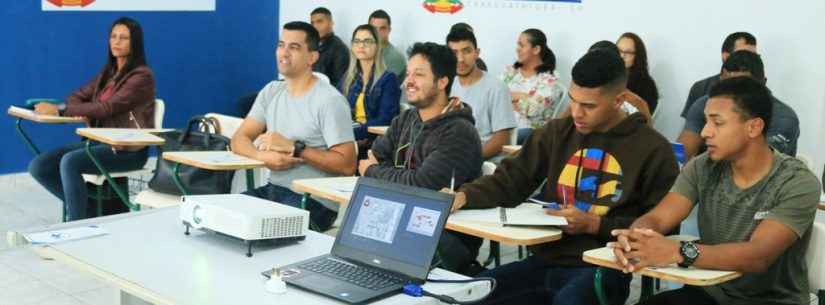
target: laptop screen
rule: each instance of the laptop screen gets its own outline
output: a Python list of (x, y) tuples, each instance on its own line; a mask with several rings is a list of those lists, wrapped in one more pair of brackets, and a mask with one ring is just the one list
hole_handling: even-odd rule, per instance
[(432, 259), (449, 212), (452, 196), (425, 189), (415, 188), (365, 178), (361, 178), (350, 201), (347, 213), (340, 230), (332, 254), (346, 257), (364, 263), (419, 278), (426, 277)]

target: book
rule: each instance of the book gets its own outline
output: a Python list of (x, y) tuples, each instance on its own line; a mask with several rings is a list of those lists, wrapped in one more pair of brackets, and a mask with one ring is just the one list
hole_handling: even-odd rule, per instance
[(513, 208), (505, 208), (501, 207), (488, 209), (462, 210), (457, 211), (450, 216), (450, 219), (456, 221), (466, 221), (495, 223), (504, 226), (563, 226), (568, 224), (564, 217), (549, 215), (545, 213), (545, 209), (542, 206), (530, 203), (525, 203)]

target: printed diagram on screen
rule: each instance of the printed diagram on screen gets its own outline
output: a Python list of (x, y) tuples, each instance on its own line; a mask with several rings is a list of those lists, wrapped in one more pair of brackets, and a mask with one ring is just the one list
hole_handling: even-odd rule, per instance
[(408, 231), (432, 237), (433, 235), (440, 216), (440, 212), (433, 210), (418, 207), (414, 207), (407, 228)]
[(401, 203), (365, 196), (358, 213), (352, 233), (359, 236), (387, 243), (392, 244), (398, 226), (405, 207), (405, 205)]

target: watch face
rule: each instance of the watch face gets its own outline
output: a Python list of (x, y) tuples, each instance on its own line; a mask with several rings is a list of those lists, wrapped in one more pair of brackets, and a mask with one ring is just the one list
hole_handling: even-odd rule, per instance
[(698, 250), (696, 246), (692, 244), (687, 244), (683, 246), (684, 251), (683, 251), (686, 256), (690, 258), (696, 258), (698, 255)]

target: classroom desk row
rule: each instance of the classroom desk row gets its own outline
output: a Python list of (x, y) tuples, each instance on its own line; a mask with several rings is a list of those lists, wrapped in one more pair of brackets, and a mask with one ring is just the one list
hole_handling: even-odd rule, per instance
[[(561, 239), (563, 235), (559, 229), (551, 227), (514, 227), (479, 221), (448, 219), (447, 229), (511, 245), (528, 246), (551, 242)], [(118, 189), (105, 168), (93, 157), (88, 148), (92, 141), (118, 146), (147, 146), (164, 144), (164, 140), (153, 133), (165, 131), (160, 129), (77, 128), (77, 134), (87, 139), (86, 151), (101, 172), (112, 185), (125, 204), (134, 210), (139, 210), (139, 206), (135, 206), (129, 202), (128, 194)], [(251, 175), (251, 169), (264, 166), (262, 162), (254, 160), (226, 151), (210, 151), (208, 152), (167, 152), (162, 155), (165, 160), (176, 162), (175, 173), (175, 180), (183, 195), (188, 193), (177, 175), (181, 164), (212, 170), (232, 170), (247, 169), (247, 175)], [(334, 178), (305, 179), (293, 181), (294, 191), (340, 203), (344, 208), (350, 201), (357, 177), (338, 177)], [(640, 272), (645, 276), (694, 285), (712, 285), (733, 279), (741, 275), (734, 272), (676, 268), (648, 268)], [(30, 147), (34, 146), (20, 126), (20, 120), (28, 120), (41, 123), (60, 124), (86, 122), (82, 119), (38, 115), (20, 108), (14, 109), (10, 108), (8, 114), (18, 118), (18, 131)], [(584, 252), (583, 260), (602, 267), (620, 269), (614, 261), (610, 249), (602, 248)], [(504, 153), (511, 154), (520, 150), (520, 146), (509, 145), (504, 147)], [(387, 129), (383, 127), (370, 127), (369, 132), (383, 134)], [(820, 204), (820, 209), (825, 209), (825, 205)], [(255, 179), (246, 179), (251, 183)], [(249, 188), (254, 186), (250, 183)], [(33, 151), (38, 152), (34, 147)]]

